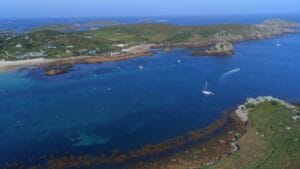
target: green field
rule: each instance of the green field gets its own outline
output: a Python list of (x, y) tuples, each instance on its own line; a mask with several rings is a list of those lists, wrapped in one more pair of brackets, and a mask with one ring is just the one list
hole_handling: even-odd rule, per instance
[(249, 115), (249, 123), (250, 127), (245, 135), (239, 139), (240, 150), (228, 157), (221, 159), (216, 165), (203, 167), (201, 168), (218, 169), (300, 169), (300, 120), (292, 120), (292, 116), (299, 114), (300, 107), (293, 109), (277, 103), (278, 102), (266, 102), (258, 105), (253, 109)]

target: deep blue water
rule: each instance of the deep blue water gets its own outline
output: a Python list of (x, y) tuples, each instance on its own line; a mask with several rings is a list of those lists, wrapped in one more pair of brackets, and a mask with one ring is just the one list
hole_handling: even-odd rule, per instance
[[(46, 77), (41, 69), (36, 68), (19, 70), (0, 74), (0, 161), (15, 159), (22, 159), (47, 154), (70, 152), (76, 153), (85, 152), (93, 154), (106, 153), (116, 149), (128, 151), (150, 143), (158, 143), (164, 139), (182, 135), (191, 130), (205, 127), (221, 117), (223, 112), (241, 103), (248, 97), (255, 97), (263, 95), (269, 95), (293, 101), (300, 99), (300, 35), (289, 35), (276, 39), (251, 41), (235, 44), (236, 54), (231, 57), (191, 57), (191, 49), (175, 49), (170, 53), (165, 53), (159, 50), (154, 56), (147, 56), (125, 61), (86, 65), (76, 65), (70, 73), (55, 77)], [(216, 96), (203, 96), (201, 90), (206, 80), (209, 87)], [(223, 77), (224, 73), (237, 68), (241, 70)], [(275, 42), (280, 42), (282, 46), (277, 48)], [(140, 69), (141, 64), (145, 69)]]

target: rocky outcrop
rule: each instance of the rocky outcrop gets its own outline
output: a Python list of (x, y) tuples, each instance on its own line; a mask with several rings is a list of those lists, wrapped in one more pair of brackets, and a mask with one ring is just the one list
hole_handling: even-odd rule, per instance
[(291, 109), (295, 109), (295, 106), (288, 103), (282, 100), (269, 96), (261, 96), (255, 99), (251, 98), (248, 98), (245, 104), (238, 106), (238, 107), (235, 112), (236, 115), (240, 118), (242, 122), (247, 122), (248, 120), (248, 115), (252, 108), (253, 108), (257, 105), (264, 102), (275, 102), (282, 105), (286, 106), (286, 107)]
[(67, 73), (73, 68), (73, 65), (69, 64), (64, 64), (62, 65), (54, 65), (50, 66), (50, 65), (46, 68), (45, 69), (45, 74), (48, 76), (55, 76)]
[(168, 53), (172, 51), (173, 50), (169, 47), (166, 47), (164, 50), (165, 53)]
[(220, 42), (216, 43), (216, 45), (208, 49), (204, 50), (197, 51), (192, 54), (195, 56), (200, 55), (217, 56), (229, 56), (233, 54), (234, 53), (234, 49), (232, 43), (226, 42)]

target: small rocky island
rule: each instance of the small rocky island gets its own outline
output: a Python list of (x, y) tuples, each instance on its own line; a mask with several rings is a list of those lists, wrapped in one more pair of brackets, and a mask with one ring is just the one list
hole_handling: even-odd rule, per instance
[(233, 44), (229, 42), (219, 42), (217, 43), (216, 44), (216, 45), (208, 49), (196, 51), (194, 52), (193, 53), (194, 56), (206, 55), (211, 56), (229, 56), (233, 54), (234, 52)]

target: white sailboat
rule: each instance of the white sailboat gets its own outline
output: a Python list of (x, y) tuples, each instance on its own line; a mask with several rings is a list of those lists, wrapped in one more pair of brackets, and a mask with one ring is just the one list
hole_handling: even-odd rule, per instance
[(276, 43), (276, 46), (279, 47), (282, 45), (280, 43)]
[(208, 89), (208, 83), (207, 80), (203, 87), (202, 92), (203, 94), (208, 96), (212, 96), (215, 94), (213, 92)]
[(275, 45), (278, 47), (281, 47), (281, 45), (278, 40)]

